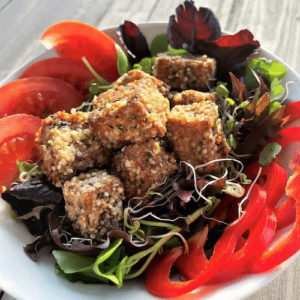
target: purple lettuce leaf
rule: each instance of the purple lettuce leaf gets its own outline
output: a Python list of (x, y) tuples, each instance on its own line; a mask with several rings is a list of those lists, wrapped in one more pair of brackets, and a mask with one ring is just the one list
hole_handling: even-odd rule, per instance
[(185, 1), (183, 5), (177, 6), (176, 13), (177, 19), (174, 15), (170, 17), (168, 32), (168, 40), (171, 46), (176, 49), (183, 48), (188, 50), (191, 54), (198, 55), (206, 55), (216, 60), (217, 64), (217, 71), (216, 78), (220, 81), (230, 82), (229, 77), (229, 71), (238, 77), (244, 76), (245, 68), (245, 62), (247, 58), (257, 50), (260, 46), (259, 42), (253, 39), (252, 33), (248, 30), (242, 30), (235, 34), (231, 35), (225, 35), (221, 36), (221, 31), (219, 23), (212, 11), (210, 9), (201, 7), (199, 10), (195, 7), (193, 1)]
[(52, 245), (52, 243), (48, 229), (44, 234), (36, 238), (35, 241), (29, 244), (28, 244), (23, 248), (25, 253), (31, 260), (36, 262), (37, 261), (39, 260), (39, 251), (46, 246)]
[(137, 63), (142, 59), (146, 57), (151, 57), (151, 55), (149, 47), (147, 41), (145, 37), (142, 33), (137, 25), (132, 22), (128, 21), (125, 21), (124, 24), (119, 26), (118, 31), (119, 38), (122, 43), (127, 51), (129, 55), (129, 59), (132, 64)]
[(2, 193), (2, 197), (11, 207), (16, 214), (24, 223), (32, 235), (39, 236), (44, 234), (48, 227), (48, 215), (52, 210), (51, 205), (55, 205), (62, 201), (63, 197), (61, 190), (55, 187), (45, 179), (40, 179), (35, 181), (27, 182), (12, 186), (11, 188)]
[(204, 44), (211, 43), (217, 40), (221, 37), (221, 29), (218, 21), (213, 12), (208, 8), (202, 7), (198, 10), (194, 5), (194, 1), (185, 1), (184, 4), (180, 4), (176, 9), (176, 16), (174, 15), (170, 16), (168, 30), (168, 40), (171, 46), (176, 49), (184, 49), (188, 50), (191, 54), (198, 54), (198, 49)]

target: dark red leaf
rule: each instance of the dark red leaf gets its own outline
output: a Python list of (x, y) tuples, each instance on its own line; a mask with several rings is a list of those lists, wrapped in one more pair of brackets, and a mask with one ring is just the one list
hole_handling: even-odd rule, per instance
[(198, 49), (202, 44), (211, 43), (220, 38), (221, 34), (221, 29), (218, 21), (213, 12), (209, 8), (202, 7), (198, 10), (194, 5), (194, 1), (185, 1), (184, 4), (179, 5), (176, 10), (177, 19), (174, 15), (170, 16), (169, 24), (168, 29), (168, 40), (170, 44), (173, 48), (180, 49), (184, 48), (188, 50), (191, 54), (197, 54)]
[(260, 46), (259, 42), (253, 39), (253, 35), (250, 31), (245, 29), (240, 31), (233, 35), (226, 35), (222, 36), (219, 40), (213, 43), (207, 45), (203, 44), (198, 49), (198, 54), (206, 54), (214, 58), (217, 62), (217, 73), (216, 77), (220, 80), (227, 80), (228, 76), (228, 72), (232, 72), (235, 76), (239, 77), (244, 75), (245, 66), (245, 62), (247, 58), (257, 50)]
[(232, 95), (233, 99), (241, 103), (244, 101), (245, 101), (245, 85), (243, 84), (230, 72), (229, 74), (231, 79), (232, 87)]
[[(283, 118), (285, 113), (285, 106), (283, 106), (266, 117), (260, 122), (257, 125), (253, 126), (253, 121), (251, 120), (243, 123), (244, 131), (246, 135), (242, 141), (240, 141), (236, 149), (235, 148), (235, 153), (240, 155), (249, 154), (254, 155), (258, 149), (260, 145), (264, 145), (267, 143), (266, 140), (267, 137), (274, 137), (278, 138), (281, 136), (276, 133), (279, 129), (281, 125), (284, 120)], [(253, 158), (249, 157), (242, 157), (239, 159), (245, 163), (248, 162)]]
[(132, 22), (128, 21), (125, 21), (124, 24), (119, 26), (118, 32), (119, 38), (129, 54), (129, 59), (132, 64), (139, 62), (139, 61), (145, 57), (151, 57), (151, 55), (149, 47), (145, 37), (140, 30), (137, 25)]
[(198, 10), (194, 5), (194, 1), (185, 1), (183, 5), (179, 5), (176, 10), (177, 20), (174, 15), (170, 17), (168, 31), (168, 41), (173, 48), (182, 48), (187, 49), (190, 53), (200, 55), (205, 54), (213, 58), (217, 61), (217, 72), (216, 77), (222, 81), (229, 81), (229, 77), (228, 73), (231, 72), (238, 77), (243, 75), (245, 67), (245, 60), (261, 46), (258, 41), (254, 40), (252, 33), (248, 30), (242, 30), (233, 35), (225, 35), (221, 36), (221, 31), (219, 23), (212, 11), (210, 9), (202, 7)]

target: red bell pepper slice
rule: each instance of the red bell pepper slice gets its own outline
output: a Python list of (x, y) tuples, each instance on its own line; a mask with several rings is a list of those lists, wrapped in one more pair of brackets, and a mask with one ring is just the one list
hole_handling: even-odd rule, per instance
[(174, 264), (183, 276), (187, 280), (195, 278), (199, 274), (199, 270), (203, 270), (206, 266), (208, 262), (208, 260), (204, 251), (204, 245), (207, 239), (208, 227), (206, 227), (200, 231), (195, 234), (188, 240), (189, 252), (188, 254), (183, 254), (176, 260)]
[(299, 142), (300, 140), (300, 128), (298, 127), (289, 127), (291, 128), (286, 128), (282, 130), (277, 132), (281, 137), (282, 138), (269, 138), (268, 141), (271, 142), (276, 142), (282, 146), (283, 147), (284, 147), (295, 142)]
[(235, 200), (234, 197), (233, 197), (229, 195), (225, 195), (217, 207), (213, 214), (212, 219), (209, 223), (209, 229), (212, 229), (217, 223), (217, 221), (215, 220), (221, 221), (225, 221), (227, 217), (228, 213), (231, 203)]
[[(287, 181), (287, 171), (281, 166), (277, 163), (273, 162), (267, 166), (263, 167), (257, 162), (254, 162), (247, 166), (244, 171), (248, 178), (253, 179), (257, 176), (260, 167), (262, 167), (260, 176), (257, 182), (261, 185), (266, 189), (267, 195), (266, 205), (273, 210), (278, 202), (281, 198), (284, 193)], [(263, 185), (262, 180), (266, 177), (265, 183)]]
[(286, 105), (285, 108), (285, 114), (284, 118), (288, 118), (288, 119), (285, 124), (286, 125), (287, 125), (293, 122), (298, 119), (300, 119), (300, 101), (298, 101)]
[(276, 230), (276, 218), (274, 212), (270, 208), (266, 207), (261, 213), (258, 220), (252, 228), (250, 228), (249, 236), (244, 247), (243, 247), (238, 251), (234, 253), (227, 263), (225, 267), (210, 280), (209, 283), (218, 283), (231, 280), (246, 274), (248, 270), (252, 267), (256, 260), (258, 256), (262, 254), (271, 242)]
[(247, 241), (247, 239), (245, 239), (242, 235), (238, 240), (236, 245), (235, 252), (236, 252), (243, 248), (245, 245)]
[(286, 194), (290, 197), (294, 198), (296, 203), (296, 218), (294, 226), (288, 235), (271, 245), (256, 262), (253, 268), (253, 272), (265, 272), (270, 270), (277, 266), (288, 259), (298, 251), (300, 250), (300, 169), (299, 167), (289, 179), (286, 189)]
[(275, 214), (277, 221), (277, 226), (276, 230), (279, 230), (285, 227), (290, 225), (295, 222), (296, 214), (295, 205), (295, 201), (293, 198), (289, 197), (275, 210)]
[(153, 260), (146, 273), (146, 285), (149, 292), (154, 295), (160, 297), (175, 297), (189, 292), (197, 288), (205, 283), (224, 267), (232, 255), (236, 245), (237, 241), (242, 234), (253, 225), (265, 205), (266, 195), (265, 189), (254, 183), (251, 193), (249, 195), (249, 202), (242, 217), (238, 220), (234, 222), (225, 229), (223, 234), (216, 244), (214, 250), (213, 254), (204, 270), (199, 270), (199, 274), (194, 279), (184, 282), (172, 282), (169, 278), (171, 268), (176, 259), (182, 254), (182, 248), (177, 249), (175, 248), (162, 256)]

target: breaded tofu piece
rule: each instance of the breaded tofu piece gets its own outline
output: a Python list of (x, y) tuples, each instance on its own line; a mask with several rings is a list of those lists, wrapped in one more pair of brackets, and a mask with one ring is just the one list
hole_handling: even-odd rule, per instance
[(175, 93), (171, 96), (167, 98), (170, 100), (171, 106), (172, 108), (176, 105), (184, 105), (196, 103), (207, 100), (210, 101), (215, 102), (218, 100), (218, 96), (216, 92), (210, 93), (205, 93), (192, 90), (187, 90), (180, 93)]
[(64, 184), (63, 193), (66, 203), (66, 209), (67, 215), (72, 224), (74, 231), (84, 238), (90, 238), (94, 240), (100, 240), (105, 234), (111, 230), (116, 230), (121, 228), (120, 222), (123, 218), (123, 202), (125, 198), (123, 185), (119, 179), (114, 176), (110, 175), (104, 170), (92, 170), (86, 173), (82, 173), (78, 176), (73, 177), (72, 179)]
[(168, 54), (159, 54), (155, 61), (153, 72), (154, 76), (158, 79), (164, 82), (168, 85), (173, 89), (178, 90), (186, 90), (191, 89), (199, 91), (205, 91), (207, 90), (211, 80), (214, 78), (216, 66), (216, 63), (214, 59), (208, 58), (205, 56), (175, 56)]
[(164, 136), (166, 129), (167, 114), (170, 110), (169, 105), (169, 101), (158, 91), (157, 86), (146, 78), (129, 83), (125, 86), (121, 85), (116, 89), (109, 90), (103, 93), (97, 98), (94, 101), (95, 110), (91, 112), (90, 116), (88, 120), (92, 132), (100, 138), (102, 143), (108, 148), (118, 149), (130, 143), (135, 143), (145, 141), (146, 139), (158, 136)]
[[(187, 162), (191, 164), (195, 167), (199, 165), (206, 164), (215, 159), (226, 158), (230, 150), (225, 138), (218, 112), (218, 106), (214, 103), (210, 101), (204, 101), (188, 105), (176, 105), (168, 115), (167, 131), (167, 135), (173, 147), (175, 153), (181, 161)], [(220, 171), (223, 165), (223, 162), (214, 162), (198, 169), (198, 173), (215, 173)]]
[(125, 189), (125, 193), (128, 198), (135, 197), (141, 197), (145, 196), (147, 191), (151, 188), (154, 190), (160, 186), (166, 179), (169, 176), (177, 169), (177, 164), (173, 154), (167, 153), (160, 145), (159, 141), (152, 139), (150, 139), (141, 143), (125, 146), (121, 151), (121, 153), (115, 156), (112, 165), (112, 172), (123, 181)]
[(75, 175), (77, 171), (81, 171), (94, 166), (101, 167), (109, 163), (111, 156), (111, 151), (102, 145), (99, 138), (93, 135), (88, 125), (88, 113), (78, 112), (74, 112), (70, 114), (63, 112), (59, 112), (48, 117), (42, 121), (42, 125), (37, 135), (38, 155), (40, 159), (39, 163), (42, 170), (51, 182), (57, 187), (61, 187), (65, 181), (70, 179)]
[(169, 93), (170, 89), (170, 88), (167, 84), (148, 74), (142, 71), (138, 70), (132, 70), (120, 77), (115, 83), (114, 88), (118, 88), (121, 85), (126, 85), (134, 81), (139, 80), (146, 78), (154, 83), (161, 94), (165, 97), (167, 97)]

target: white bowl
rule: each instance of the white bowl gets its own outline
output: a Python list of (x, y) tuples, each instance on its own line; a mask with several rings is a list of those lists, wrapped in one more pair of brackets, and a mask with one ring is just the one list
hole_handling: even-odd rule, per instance
[[(125, 300), (140, 299), (147, 300), (158, 299), (147, 293), (143, 279), (126, 281), (122, 288), (118, 290), (115, 286), (103, 285), (88, 285), (80, 283), (70, 283), (55, 274), (54, 264), (54, 260), (51, 255), (44, 255), (40, 262), (34, 263), (27, 257), (23, 251), (23, 246), (33, 241), (33, 238), (21, 223), (17, 223), (11, 219), (8, 213), (7, 206), (3, 200), (0, 200), (0, 247), (1, 251), (0, 264), (0, 287), (10, 295), (19, 300), (51, 300), (55, 299), (74, 300), (108, 300), (121, 299)], [(297, 255), (292, 258), (283, 264), (271, 273), (258, 275), (249, 276), (233, 283), (222, 286), (212, 286), (208, 289), (203, 290), (202, 295), (197, 291), (190, 294), (184, 299), (193, 299), (222, 300), (226, 299), (237, 300), (243, 299), (257, 291), (267, 284), (280, 274)], [(288, 72), (284, 79), (284, 83), (289, 81), (298, 80), (293, 85), (289, 85), (289, 98), (295, 101), (300, 99), (300, 79), (299, 75), (277, 57), (262, 48), (257, 56), (265, 57), (268, 59), (277, 59), (287, 68)], [(166, 33), (167, 23), (145, 23), (140, 25), (141, 30), (145, 35), (149, 43), (158, 34)], [(23, 70), (34, 61), (56, 56), (53, 51), (47, 51), (33, 60), (25, 64), (2, 81), (0, 85), (4, 84), (17, 78)], [(288, 148), (286, 152), (281, 155), (282, 158), (281, 163), (287, 166), (292, 148)], [(116, 28), (103, 30), (117, 41)], [(260, 41), (262, 45), (264, 41)]]

